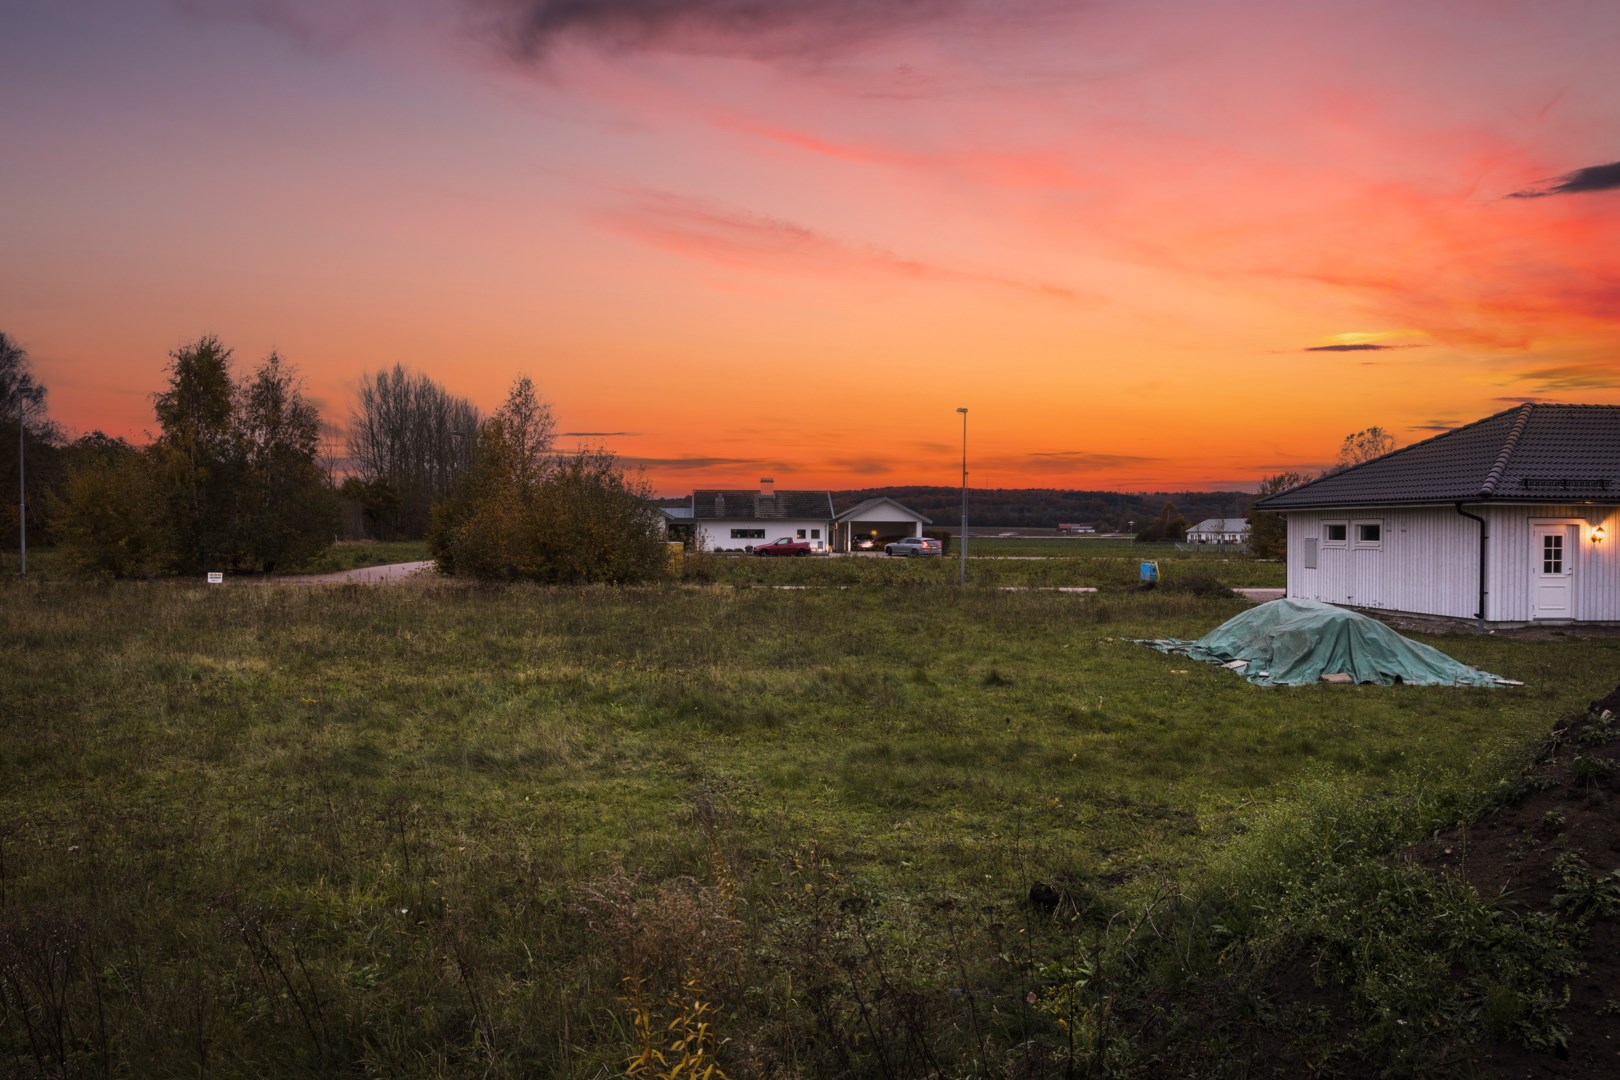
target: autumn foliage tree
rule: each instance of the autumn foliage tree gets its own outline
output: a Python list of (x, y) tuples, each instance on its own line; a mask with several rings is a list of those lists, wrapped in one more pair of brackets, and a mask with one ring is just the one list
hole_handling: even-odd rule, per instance
[(1393, 436), (1380, 426), (1374, 426), (1345, 436), (1333, 465), (1324, 471), (1324, 475), (1331, 475), (1382, 456), (1394, 450), (1396, 442)]
[(524, 375), (515, 382), (502, 408), (479, 427), (476, 462), (466, 481), (436, 508), (430, 545), (442, 573), (490, 580), (517, 579), (557, 584), (624, 583), (649, 580), (663, 573), (665, 556), (659, 515), (643, 486), (627, 476), (610, 453), (586, 450), (560, 456), (552, 453), (554, 424), (549, 406), (537, 394), (531, 379)]
[(230, 374), (231, 351), (210, 335), (171, 354), (169, 387), (153, 396), (160, 434), (148, 449), (137, 450), (112, 439), (75, 454), (54, 513), (70, 563), (88, 572), (124, 577), (163, 571), (193, 573), (208, 570), (264, 570), (303, 563), (325, 550), (337, 533), (337, 503), (318, 461), (319, 418), (313, 406), (301, 395), (293, 369), (274, 352), (240, 384)]

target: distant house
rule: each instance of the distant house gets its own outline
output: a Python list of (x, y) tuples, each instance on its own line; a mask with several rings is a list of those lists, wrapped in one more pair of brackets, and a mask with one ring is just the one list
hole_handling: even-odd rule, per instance
[(1245, 519), (1205, 519), (1189, 529), (1186, 534), (1186, 542), (1198, 544), (1242, 544), (1247, 542), (1249, 535), (1249, 522)]
[(695, 491), (687, 506), (661, 507), (669, 539), (691, 542), (699, 538), (710, 551), (746, 551), (784, 537), (805, 541), (817, 552), (850, 552), (864, 538), (876, 543), (919, 535), (930, 520), (890, 498), (880, 497), (867, 500), (835, 515), (830, 491), (778, 491), (767, 485), (757, 490), (715, 489)]
[(830, 491), (779, 491), (767, 486), (759, 490), (698, 490), (692, 497), (690, 520), (710, 551), (748, 550), (784, 537), (807, 541), (813, 551), (828, 551), (834, 516)]
[(1287, 595), (1352, 606), (1471, 619), (1497, 625), (1560, 622), (1620, 621), (1620, 558), (1613, 537), (1620, 522), (1620, 406), (1524, 404), (1258, 502), (1255, 508), (1287, 516)]
[(1096, 532), (1096, 526), (1088, 523), (1059, 523), (1057, 529), (1059, 533), (1092, 534)]

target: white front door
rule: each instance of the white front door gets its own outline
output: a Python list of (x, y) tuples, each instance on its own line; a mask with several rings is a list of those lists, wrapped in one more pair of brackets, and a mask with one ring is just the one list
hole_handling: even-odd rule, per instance
[(1532, 529), (1532, 618), (1553, 620), (1574, 618), (1573, 587), (1574, 527), (1566, 525), (1534, 525)]

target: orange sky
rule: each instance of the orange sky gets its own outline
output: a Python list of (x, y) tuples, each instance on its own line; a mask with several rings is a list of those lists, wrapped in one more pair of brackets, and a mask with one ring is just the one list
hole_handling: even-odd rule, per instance
[(811, 0), (765, 7), (738, 0), (107, 0), (6, 6), (0, 24), (0, 327), (27, 348), (63, 425), (144, 439), (169, 350), (210, 332), (234, 347), (244, 368), (274, 348), (298, 366), (331, 425), (343, 427), (359, 376), (399, 361), (492, 409), (518, 371), (530, 373), (554, 404), (566, 446), (588, 441), (641, 464), (660, 493), (775, 479), (779, 488), (957, 483), (965, 404), (973, 485), (1154, 489), (1250, 487), (1262, 474), (1328, 462), (1344, 434), (1378, 423), (1405, 443), (1525, 400), (1620, 403), (1620, 5), (1607, 0), (1328, 1)]

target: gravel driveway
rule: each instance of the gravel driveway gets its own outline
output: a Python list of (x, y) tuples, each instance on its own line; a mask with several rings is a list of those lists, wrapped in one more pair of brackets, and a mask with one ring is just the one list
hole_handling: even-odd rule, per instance
[(399, 581), (413, 575), (433, 572), (435, 564), (432, 560), (373, 566), (327, 574), (288, 577), (280, 580), (289, 583), (312, 584), (379, 583)]

